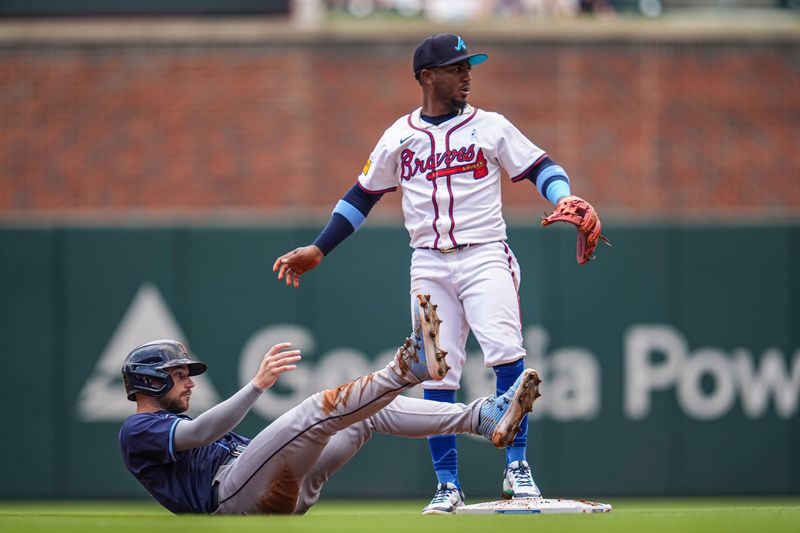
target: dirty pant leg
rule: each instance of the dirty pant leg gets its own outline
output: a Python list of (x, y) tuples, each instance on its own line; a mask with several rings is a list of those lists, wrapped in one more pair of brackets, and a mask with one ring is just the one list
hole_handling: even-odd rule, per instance
[(316, 462), (303, 480), (295, 512), (299, 514), (303, 514), (318, 501), (323, 487), (330, 477), (350, 460), (363, 445), (371, 438), (373, 431), (369, 419), (356, 423), (332, 436)]
[(395, 400), (368, 419), (357, 423), (334, 435), (303, 481), (296, 512), (304, 513), (317, 502), (325, 482), (340, 468), (345, 465), (371, 437), (374, 430), (381, 433), (412, 438), (424, 438), (436, 435), (451, 434), (475, 433), (479, 420), (479, 410), (485, 398), (481, 398), (472, 402), (468, 405), (437, 402), (421, 399), (398, 396)]
[(220, 468), (215, 478), (218, 485), (219, 514), (255, 514), (270, 513), (283, 514), (295, 512), (301, 485), (305, 476), (317, 461), (331, 437), (339, 431), (370, 417), (395, 399), (400, 392), (409, 387), (408, 378), (402, 376), (391, 362), (386, 368), (338, 387), (315, 394), (284, 414), (258, 434), (235, 461)]

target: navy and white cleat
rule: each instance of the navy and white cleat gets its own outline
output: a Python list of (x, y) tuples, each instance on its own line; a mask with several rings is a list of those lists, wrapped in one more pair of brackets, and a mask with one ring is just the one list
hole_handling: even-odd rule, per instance
[(428, 506), (425, 507), (422, 512), (423, 515), (438, 514), (454, 514), (457, 508), (464, 506), (464, 493), (455, 484), (448, 482), (438, 484), (434, 496)]
[(490, 440), (496, 448), (504, 448), (511, 444), (519, 431), (521, 422), (524, 416), (531, 411), (534, 401), (542, 395), (538, 392), (541, 381), (536, 371), (531, 369), (525, 369), (512, 386), (502, 395), (498, 397), (490, 396), (481, 406), (478, 427), (478, 433)]
[(541, 492), (532, 477), (532, 473), (528, 463), (524, 461), (515, 461), (507, 465), (504, 473), (502, 499), (524, 498), (541, 498)]

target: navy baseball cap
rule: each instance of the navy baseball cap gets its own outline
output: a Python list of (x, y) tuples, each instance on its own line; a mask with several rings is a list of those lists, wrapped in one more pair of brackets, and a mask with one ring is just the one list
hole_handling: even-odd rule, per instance
[(416, 48), (413, 58), (413, 66), (415, 77), (418, 77), (421, 70), (427, 68), (446, 66), (466, 60), (472, 65), (483, 63), (488, 59), (488, 55), (481, 53), (469, 54), (466, 44), (460, 36), (450, 33), (443, 33), (429, 36)]

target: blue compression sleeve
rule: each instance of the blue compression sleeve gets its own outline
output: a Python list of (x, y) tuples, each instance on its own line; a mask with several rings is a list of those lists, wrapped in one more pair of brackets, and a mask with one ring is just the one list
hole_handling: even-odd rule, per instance
[(560, 198), (571, 195), (569, 177), (564, 169), (546, 156), (531, 168), (525, 178), (530, 180), (534, 184), (541, 195), (555, 205)]
[(319, 247), (326, 256), (338, 245), (361, 227), (370, 211), (383, 195), (381, 194), (368, 193), (355, 184), (336, 205), (329, 222), (315, 240), (314, 244)]
[(334, 212), (329, 222), (313, 242), (326, 256), (339, 244), (349, 236), (356, 230), (344, 216), (338, 213)]
[(563, 168), (558, 165), (552, 165), (543, 170), (538, 177), (537, 182), (537, 187), (540, 193), (552, 203), (556, 204), (561, 197), (570, 195), (569, 179)]
[(568, 182), (561, 180), (555, 180), (549, 184), (546, 194), (548, 200), (555, 205), (561, 198), (572, 195)]

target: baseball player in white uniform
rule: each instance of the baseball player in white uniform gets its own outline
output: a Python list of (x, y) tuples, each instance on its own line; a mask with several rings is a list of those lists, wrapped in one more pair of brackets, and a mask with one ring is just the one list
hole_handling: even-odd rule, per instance
[[(311, 245), (298, 248), (276, 259), (273, 269), (286, 284), (299, 288), (300, 277), (315, 266), (348, 236), (360, 228), (372, 207), (386, 193), (401, 189), (405, 224), (413, 250), (411, 262), (411, 304), (415, 294), (430, 294), (443, 321), (440, 340), (451, 370), (443, 380), (424, 383), (425, 398), (454, 403), (465, 359), (465, 346), (470, 329), (480, 344), (486, 365), (496, 371), (498, 396), (507, 390), (523, 371), (524, 351), (519, 304), (520, 268), (506, 241), (506, 228), (501, 209), (501, 169), (505, 170), (512, 182), (531, 181), (542, 196), (554, 204), (571, 195), (568, 174), (501, 114), (478, 109), (466, 103), (471, 91), (472, 67), (489, 59), (485, 54), (470, 54), (462, 37), (450, 33), (434, 35), (424, 40), (414, 52), (413, 70), (422, 90), (422, 106), (399, 119), (386, 130), (372, 152), (356, 183), (335, 206), (330, 222)], [(451, 513), (465, 502), (459, 481), (455, 435), (429, 438), (438, 485), (431, 503), (423, 510), (424, 514)], [(508, 447), (502, 494), (505, 498), (541, 497), (526, 458), (527, 419), (512, 446)]]

